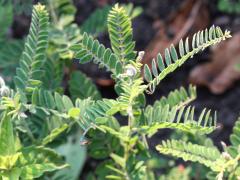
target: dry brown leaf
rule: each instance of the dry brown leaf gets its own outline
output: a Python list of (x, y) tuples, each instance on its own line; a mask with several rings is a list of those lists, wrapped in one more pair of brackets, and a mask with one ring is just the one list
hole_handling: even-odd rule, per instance
[(236, 69), (236, 65), (240, 63), (240, 32), (238, 33), (234, 34), (232, 38), (230, 40), (223, 42), (216, 46), (212, 48), (211, 62), (200, 65), (196, 67), (192, 70), (190, 74), (189, 81), (194, 84), (208, 87), (212, 93), (216, 94), (220, 94), (224, 92), (230, 87), (234, 84), (235, 81), (240, 79), (240, 71)]
[(111, 79), (105, 79), (99, 78), (95, 80), (96, 84), (100, 86), (106, 87), (107, 86), (112, 86), (116, 83)]

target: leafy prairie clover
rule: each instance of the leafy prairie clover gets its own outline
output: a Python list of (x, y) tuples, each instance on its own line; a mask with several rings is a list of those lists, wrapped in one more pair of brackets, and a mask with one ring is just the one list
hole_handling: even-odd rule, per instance
[[(141, 64), (143, 54), (141, 51), (138, 56), (135, 50), (135, 43), (133, 40), (131, 20), (127, 15), (124, 8), (116, 4), (108, 14), (108, 30), (111, 43), (111, 49), (106, 47), (87, 33), (84, 33), (81, 43), (74, 45), (70, 48), (73, 52), (75, 57), (81, 63), (93, 62), (104, 68), (112, 73), (112, 78), (116, 81), (115, 89), (119, 96), (116, 100), (106, 99), (97, 102), (92, 106), (90, 114), (85, 114), (96, 127), (108, 135), (117, 139), (121, 145), (118, 149), (109, 147), (112, 151), (108, 149), (102, 144), (92, 138), (93, 144), (89, 148), (95, 148), (95, 154), (103, 154), (103, 151), (108, 151), (106, 157), (110, 156), (112, 161), (106, 161), (106, 173), (104, 178), (111, 179), (131, 180), (148, 179), (156, 179), (152, 172), (147, 170), (147, 166), (143, 160), (143, 154), (148, 152), (148, 146), (146, 138), (152, 136), (160, 129), (168, 128), (173, 129), (177, 129), (194, 135), (199, 134), (208, 134), (216, 129), (216, 112), (212, 117), (211, 110), (204, 109), (197, 119), (193, 107), (187, 105), (196, 98), (196, 91), (195, 87), (190, 86), (188, 91), (183, 88), (173, 91), (167, 96), (155, 102), (153, 106), (149, 105), (145, 108), (145, 99), (144, 92), (152, 93), (156, 90), (156, 86), (170, 73), (182, 65), (196, 54), (210, 46), (218, 43), (231, 37), (229, 30), (224, 32), (218, 27), (212, 26), (209, 30), (207, 29), (194, 34), (191, 41), (187, 38), (179, 43), (178, 50), (172, 45), (166, 49), (164, 55), (158, 54), (156, 58), (152, 60), (151, 66)], [(185, 160), (196, 161), (210, 167), (219, 177), (223, 177), (222, 173), (229, 173), (235, 177), (234, 168), (237, 167), (236, 162), (238, 157), (226, 159), (215, 147), (207, 147), (176, 140), (168, 140), (156, 147), (161, 153), (183, 158)], [(115, 116), (116, 112), (122, 114), (129, 123), (124, 126), (120, 126)], [(146, 85), (140, 71), (143, 69), (144, 73), (144, 77), (147, 82)], [(231, 164), (232, 162), (236, 163), (230, 168), (224, 164)], [(100, 177), (96, 173), (95, 177)]]
[[(67, 163), (54, 151), (55, 138), (66, 132), (74, 133), (76, 129), (82, 132), (81, 140), (86, 136), (90, 139), (89, 150), (89, 156), (103, 160), (95, 172), (89, 174), (88, 179), (149, 180), (157, 179), (145, 161), (150, 158), (147, 138), (153, 135), (161, 129), (167, 128), (179, 130), (194, 135), (201, 135), (208, 134), (216, 129), (216, 112), (213, 116), (211, 111), (204, 109), (197, 119), (193, 107), (187, 105), (196, 98), (196, 87), (190, 86), (187, 91), (183, 87), (170, 93), (167, 97), (163, 97), (152, 105), (146, 106), (144, 92), (153, 93), (163, 78), (197, 53), (232, 36), (229, 31), (222, 32), (221, 28), (212, 26), (209, 30), (200, 31), (194, 35), (191, 41), (187, 39), (180, 41), (178, 50), (173, 46), (166, 50), (163, 57), (160, 53), (152, 62), (152, 66), (143, 65), (141, 61), (144, 53), (135, 51), (135, 44), (133, 40), (131, 19), (126, 7), (122, 7), (117, 4), (108, 12), (107, 25), (111, 43), (111, 48), (107, 48), (91, 35), (84, 32), (78, 32), (81, 37), (76, 37), (76, 41), (71, 39), (70, 47), (64, 45), (64, 57), (73, 57), (81, 63), (86, 63), (92, 61), (112, 73), (112, 78), (116, 81), (115, 88), (118, 95), (116, 99), (102, 99), (94, 84), (86, 76), (79, 72), (72, 73), (68, 91), (71, 95), (70, 97), (58, 91), (61, 87), (52, 87), (46, 81), (51, 73), (46, 71), (45, 65), (51, 66), (55, 64), (49, 62), (48, 54), (49, 20), (49, 16), (45, 7), (39, 4), (34, 6), (30, 28), (14, 79), (15, 89), (11, 89), (5, 84), (4, 80), (0, 79), (0, 109), (1, 113), (0, 136), (0, 179), (33, 179), (41, 176), (45, 179), (73, 179), (70, 174), (66, 176), (66, 168), (60, 174), (52, 172), (67, 167)], [(202, 145), (196, 145), (180, 140), (168, 140), (157, 146), (160, 153), (169, 155), (204, 164), (214, 172), (218, 178), (223, 178), (227, 175), (233, 179), (239, 176), (239, 123), (237, 123), (231, 138), (232, 146), (228, 147), (224, 146), (224, 152), (220, 153), (215, 147), (206, 147)], [(120, 115), (122, 120), (128, 122), (119, 124)], [(144, 77), (142, 77), (142, 68), (144, 72)]]

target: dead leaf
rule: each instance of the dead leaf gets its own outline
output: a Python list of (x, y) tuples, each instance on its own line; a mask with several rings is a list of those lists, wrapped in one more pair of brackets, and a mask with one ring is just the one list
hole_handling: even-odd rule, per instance
[(97, 85), (105, 87), (108, 86), (112, 86), (116, 83), (111, 79), (108, 79), (98, 78), (95, 80), (96, 84), (99, 84)]

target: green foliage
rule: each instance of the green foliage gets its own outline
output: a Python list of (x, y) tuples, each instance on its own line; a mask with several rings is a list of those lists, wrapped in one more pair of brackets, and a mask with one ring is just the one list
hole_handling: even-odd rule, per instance
[[(49, 50), (48, 57), (52, 58), (53, 59), (57, 59), (59, 58), (63, 60), (68, 59), (66, 60), (72, 59), (72, 53), (69, 49), (70, 46), (74, 44), (79, 42), (82, 38), (78, 25), (74, 23), (73, 22), (75, 18), (76, 9), (74, 5), (72, 0), (49, 0), (48, 2), (47, 0), (48, 7), (51, 17), (52, 22), (52, 26), (50, 26), (49, 35)], [(60, 61), (56, 61), (58, 62), (54, 62), (59, 64)]]
[(171, 170), (167, 175), (164, 175), (160, 176), (159, 180), (165, 180), (176, 179), (187, 180), (191, 179), (189, 178), (190, 170), (192, 169), (188, 168), (184, 169), (184, 167), (178, 166), (180, 167), (176, 167)]
[(74, 5), (72, 0), (47, 0), (46, 2), (48, 5), (48, 10), (50, 13), (51, 17), (54, 27), (54, 28), (59, 29), (65, 29), (63, 28), (71, 24), (74, 20), (74, 16), (76, 12), (76, 9)]
[(144, 132), (150, 136), (156, 133), (158, 129), (167, 128), (176, 129), (180, 129), (181, 131), (190, 133), (194, 134), (198, 133), (199, 134), (208, 134), (212, 132), (216, 127), (216, 113), (214, 118), (210, 116), (211, 110), (207, 111), (204, 108), (199, 117), (197, 121), (194, 112), (195, 108), (190, 106), (187, 107), (185, 106), (196, 98), (196, 88), (191, 86), (190, 85), (188, 92), (182, 87), (180, 90), (176, 90), (169, 93), (168, 97), (164, 97), (159, 100), (155, 102), (153, 106), (148, 105), (145, 110), (144, 114), (146, 118), (146, 122), (143, 123), (141, 128), (145, 131)]
[(5, 113), (2, 118), (0, 128), (0, 138), (1, 142), (0, 147), (0, 160), (1, 158), (0, 165), (0, 177), (3, 179), (20, 179), (18, 178), (27, 179), (31, 179), (39, 177), (45, 172), (49, 172), (66, 167), (63, 163), (62, 159), (52, 150), (40, 146), (36, 146), (26, 147), (22, 148), (17, 136), (15, 136), (10, 116)]
[[(102, 8), (100, 8), (94, 11), (84, 22), (81, 27), (82, 32), (87, 32), (85, 33), (91, 34), (95, 36), (100, 33), (104, 32), (107, 28), (107, 20), (109, 12), (112, 8), (111, 6), (107, 5), (106, 5)], [(131, 3), (127, 4), (123, 4), (122, 6), (125, 10), (126, 16), (128, 16), (132, 19), (133, 19), (138, 16), (142, 13), (142, 8), (140, 7), (133, 7), (133, 4)]]
[(53, 8), (56, 12), (57, 13), (56, 16), (60, 18), (61, 18), (62, 14), (64, 16), (70, 15), (74, 15), (76, 11), (76, 9), (74, 5), (72, 0), (50, 0), (48, 1), (49, 5), (49, 8)]
[[(111, 116), (108, 115), (107, 112), (108, 111), (116, 104), (116, 101), (109, 99), (97, 100), (99, 101), (94, 102), (87, 99), (87, 100), (80, 101), (82, 100), (77, 101), (76, 106), (83, 110), (80, 112), (83, 114), (83, 118), (86, 122), (91, 124), (92, 123), (96, 125), (99, 124), (104, 124)], [(87, 101), (86, 102), (88, 105), (89, 106), (84, 108), (86, 109), (84, 109), (80, 107), (84, 106), (83, 101)]]
[(239, 120), (237, 121), (236, 122), (236, 123), (233, 129), (233, 132), (230, 137), (231, 144), (236, 147), (238, 147), (240, 144), (240, 120)]
[(5, 156), (14, 154), (16, 150), (15, 149), (15, 142), (14, 137), (12, 124), (9, 116), (5, 115), (1, 118), (3, 118), (1, 122), (0, 135), (1, 140), (0, 143), (0, 152), (1, 156)]
[[(90, 156), (96, 159), (104, 159), (109, 157), (113, 150), (117, 152), (118, 151), (119, 151), (121, 146), (120, 146), (118, 138), (117, 138), (113, 136), (109, 133), (104, 133), (100, 131), (90, 133), (89, 134), (90, 137), (94, 137), (95, 138), (91, 138), (91, 142), (89, 145), (89, 152), (88, 150), (89, 156)], [(114, 128), (117, 132), (119, 130), (119, 126), (120, 126), (116, 121), (112, 121), (112, 123), (116, 123)]]
[(20, 14), (31, 15), (31, 12), (33, 4), (31, 3), (33, 3), (32, 0), (11, 0), (13, 5), (15, 6), (13, 6), (14, 10), (14, 13), (18, 15)]
[(124, 62), (125, 61), (133, 60), (135, 57), (136, 53), (134, 52), (135, 44), (136, 43), (131, 40), (133, 39), (131, 19), (128, 16), (124, 8), (117, 5), (116, 4), (110, 12), (109, 11), (108, 20), (108, 29), (110, 37), (111, 43), (112, 48), (114, 53), (117, 55), (120, 60)]
[[(78, 27), (76, 24), (72, 24), (70, 25), (64, 26), (64, 28), (62, 29), (55, 28), (51, 29), (50, 34), (50, 40), (49, 38), (50, 43), (50, 47), (54, 48), (58, 53), (59, 58), (64, 59), (72, 59), (73, 55), (69, 48), (70, 47), (75, 44), (81, 41), (82, 37), (82, 36)], [(52, 54), (52, 51), (51, 52)]]
[(86, 32), (90, 34), (95, 35), (97, 34), (105, 31), (107, 26), (107, 17), (109, 12), (111, 8), (112, 7), (108, 5), (104, 6), (104, 7), (93, 12), (87, 20), (85, 20), (81, 27), (82, 32)]
[(166, 75), (172, 72), (180, 66), (184, 64), (187, 60), (202, 50), (203, 50), (210, 46), (220, 42), (221, 41), (231, 37), (230, 32), (225, 30), (224, 34), (221, 29), (217, 27), (212, 26), (209, 30), (201, 31), (193, 35), (192, 43), (192, 47), (189, 46), (189, 40), (187, 37), (185, 41), (181, 40), (179, 44), (179, 52), (180, 58), (178, 55), (177, 51), (173, 45), (169, 46), (171, 47), (166, 49), (165, 48), (164, 59), (160, 53), (158, 54), (157, 59), (153, 59), (152, 64), (152, 73), (149, 66), (147, 65), (144, 66), (144, 76), (146, 80), (149, 84), (148, 85), (149, 89), (148, 93), (152, 93), (155, 91), (156, 87), (161, 81), (163, 79), (167, 76)]
[(229, 0), (219, 0), (218, 3), (218, 9), (224, 12), (231, 13), (240, 13), (240, 1), (238, 0), (233, 1)]
[[(216, 129), (216, 116), (214, 117), (210, 117), (210, 110), (206, 112), (206, 109), (203, 110), (197, 121), (195, 119), (194, 110), (195, 108), (190, 106), (186, 108), (185, 107), (181, 108), (178, 110), (175, 108), (170, 109), (168, 104), (167, 106), (158, 106), (148, 107), (145, 112), (145, 116), (147, 117), (147, 123), (142, 127), (146, 133), (150, 135), (155, 134), (155, 133), (158, 129), (167, 128), (175, 129), (179, 129), (182, 131), (188, 132), (193, 134), (197, 133), (202, 134), (208, 134), (212, 132), (212, 131)], [(183, 121), (180, 120), (183, 118)]]
[(9, 28), (11, 25), (13, 21), (13, 9), (12, 4), (8, 2), (4, 3), (5, 2), (0, 1), (0, 17), (5, 17), (0, 19), (0, 25), (1, 29), (0, 34), (0, 39), (4, 38), (8, 32)]
[(42, 83), (42, 87), (43, 89), (52, 90), (59, 90), (61, 85), (64, 74), (63, 69), (64, 71), (64, 63), (63, 61), (59, 61), (58, 54), (54, 54), (50, 56), (49, 56), (44, 63), (42, 68), (43, 70), (43, 75), (41, 79)]
[(110, 115), (112, 115), (120, 111), (132, 111), (132, 106), (134, 106), (138, 104), (139, 102), (136, 100), (138, 96), (144, 92), (145, 85), (141, 85), (142, 81), (142, 79), (137, 79), (133, 84), (129, 84), (124, 82), (121, 84), (121, 89), (122, 87), (123, 92), (121, 92), (119, 98), (118, 97), (117, 102), (107, 113)]
[(219, 179), (224, 179), (222, 178), (227, 177), (230, 179), (236, 179), (239, 175), (239, 141), (238, 137), (239, 131), (239, 119), (234, 127), (233, 133), (230, 138), (232, 145), (230, 146), (226, 146), (225, 143), (222, 143), (224, 151), (222, 153), (214, 146), (210, 147), (206, 145), (204, 146), (194, 144), (180, 140), (171, 140), (163, 141), (162, 144), (157, 146), (156, 148), (160, 153), (176, 157), (181, 158), (186, 161), (198, 162), (210, 168), (214, 173), (210, 174), (216, 177)]
[(42, 140), (42, 144), (45, 145), (51, 142), (58, 136), (68, 128), (68, 125), (67, 124), (63, 124), (61, 127), (53, 129), (48, 136), (47, 136)]
[(90, 97), (93, 99), (97, 100), (101, 98), (101, 96), (97, 89), (97, 87), (93, 83), (86, 75), (79, 71), (78, 71), (71, 73), (71, 77), (69, 81), (69, 90), (72, 98), (74, 99), (78, 98), (82, 99), (86, 99), (86, 98)]
[[(91, 117), (96, 117), (97, 113), (94, 113), (94, 108), (93, 108), (89, 105), (93, 103), (89, 100), (83, 100), (77, 99), (75, 103), (75, 106), (74, 104), (69, 97), (65, 95), (61, 96), (59, 93), (55, 92), (54, 95), (49, 91), (41, 90), (35, 90), (33, 93), (31, 103), (32, 101), (32, 107), (28, 107), (30, 108), (32, 113), (37, 115), (40, 114), (44, 113), (46, 115), (53, 115), (66, 120), (75, 120), (80, 126), (84, 131), (87, 131), (96, 124), (94, 118)], [(84, 105), (90, 106), (85, 109), (83, 108), (84, 104), (85, 102), (86, 104)], [(90, 117), (90, 115), (93, 111), (94, 115)], [(72, 121), (66, 121), (69, 123)], [(79, 115), (83, 115), (83, 117), (81, 116)], [(86, 115), (83, 114), (86, 113)]]
[[(1, 29), (0, 34), (0, 53), (1, 73), (0, 71), (1, 76), (9, 76), (10, 74), (11, 78), (13, 74), (9, 73), (15, 71), (16, 65), (18, 63), (18, 59), (21, 54), (22, 50), (22, 46), (23, 44), (21, 40), (12, 40), (9, 38), (10, 34), (10, 28), (12, 24), (13, 20), (13, 7), (11, 3), (9, 2), (0, 1), (0, 17), (6, 17), (0, 19), (0, 25)], [(8, 83), (12, 84), (12, 79), (8, 77)]]
[(175, 108), (179, 109), (184, 106), (188, 104), (194, 100), (196, 99), (196, 87), (190, 85), (187, 91), (185, 88), (181, 87), (179, 90), (177, 89), (169, 93), (170, 94), (166, 97), (162, 97), (159, 101), (155, 101), (154, 104), (154, 106), (159, 106), (163, 107), (164, 106), (169, 105), (170, 109), (171, 108), (177, 107)]
[(73, 179), (73, 180), (78, 178), (82, 168), (85, 161), (86, 155), (86, 148), (80, 145), (80, 144), (78, 141), (79, 136), (81, 136), (81, 132), (77, 132), (77, 133), (72, 135), (68, 137), (67, 142), (68, 143), (63, 144), (58, 147), (57, 147), (56, 151), (65, 156), (66, 162), (67, 163), (71, 166), (60, 171), (57, 171), (51, 178), (51, 179), (56, 180), (64, 180)]
[(240, 120), (238, 119), (235, 124), (233, 129), (233, 133), (230, 136), (230, 138), (231, 146), (227, 147), (227, 150), (225, 151), (229, 152), (229, 153), (233, 160), (234, 159), (235, 159), (235, 163), (234, 161), (229, 165), (233, 164), (234, 166), (235, 164), (234, 171), (228, 170), (230, 174), (229, 176), (235, 178), (240, 176), (240, 172), (239, 155), (239, 151), (240, 143), (239, 139), (240, 131)]
[(142, 7), (136, 6), (138, 7), (134, 7), (132, 3), (127, 3), (129, 4), (123, 4), (121, 5), (125, 10), (128, 15), (132, 20), (140, 15), (143, 11)]
[(22, 170), (21, 171), (20, 177), (24, 179), (31, 179), (39, 177), (45, 172), (49, 172), (53, 171), (67, 167), (66, 165), (62, 165), (63, 161), (62, 160), (54, 151), (40, 146), (41, 147), (28, 147), (21, 150), (21, 152), (22, 156), (19, 157), (19, 161), (17, 165), (17, 167)]
[(174, 156), (183, 158), (183, 160), (188, 161), (199, 162), (213, 169), (218, 169), (220, 165), (215, 161), (218, 159), (220, 159), (221, 155), (218, 149), (216, 148), (211, 148), (213, 147), (208, 148), (204, 146), (195, 145), (191, 143), (187, 143), (183, 141), (169, 140), (162, 142), (162, 145), (159, 145), (155, 148), (159, 151), (164, 154), (172, 155)]
[(2, 42), (0, 48), (0, 56), (1, 68), (15, 68), (15, 67), (18, 62), (17, 59), (18, 61), (19, 56), (21, 56), (21, 53), (23, 49), (23, 42), (20, 40), (12, 40), (8, 42), (4, 42), (4, 46)]
[(67, 114), (74, 106), (72, 102), (69, 97), (65, 96), (66, 95), (61, 96), (59, 93), (55, 92), (54, 96), (50, 91), (41, 90), (37, 90), (37, 89), (33, 92), (31, 101), (33, 105), (35, 105), (37, 109), (38, 107), (44, 110), (45, 107), (48, 110), (44, 111), (47, 113), (51, 111), (52, 112), (60, 115), (64, 117), (68, 115)]
[[(75, 58), (80, 59), (80, 63), (86, 63), (92, 60), (113, 73), (112, 77), (116, 80), (116, 84), (115, 88), (119, 96), (115, 101), (104, 100), (107, 106), (103, 109), (102, 101), (98, 101), (89, 106), (85, 111), (88, 116), (85, 121), (92, 121), (94, 125), (103, 132), (107, 132), (108, 136), (113, 136), (118, 139), (123, 148), (123, 152), (113, 152), (104, 154), (97, 149), (104, 147), (99, 144), (94, 143), (93, 152), (95, 148), (100, 155), (95, 157), (101, 157), (110, 156), (114, 162), (107, 166), (112, 171), (105, 176), (109, 179), (145, 179), (154, 178), (154, 176), (146, 173), (147, 168), (143, 161), (141, 161), (142, 153), (147, 151), (146, 135), (150, 136), (156, 133), (158, 129), (165, 128), (171, 128), (194, 134), (210, 134), (216, 127), (216, 116), (210, 117), (211, 112), (204, 109), (197, 120), (194, 111), (194, 107), (186, 107), (188, 103), (194, 100), (196, 96), (196, 89), (190, 86), (188, 93), (184, 88), (173, 92), (166, 98), (166, 96), (152, 106), (144, 107), (144, 91), (148, 91), (153, 92), (162, 79), (168, 74), (184, 63), (188, 59), (202, 50), (221, 41), (231, 37), (230, 33), (227, 31), (223, 34), (220, 28), (211, 27), (210, 30), (200, 31), (193, 36), (191, 51), (189, 47), (188, 37), (184, 46), (182, 39), (179, 44), (180, 58), (178, 58), (176, 49), (172, 46), (165, 51), (165, 61), (159, 53), (157, 61), (153, 60), (152, 65), (152, 72), (147, 64), (144, 68), (145, 78), (150, 84), (145, 85), (141, 76), (142, 58), (144, 53), (140, 53), (136, 59), (134, 49), (135, 44), (132, 40), (132, 32), (130, 19), (127, 15), (125, 9), (117, 5), (113, 7), (108, 16), (108, 27), (112, 50), (108, 48), (106, 48), (91, 36), (84, 32), (81, 42), (71, 47)], [(128, 126), (122, 126), (116, 130), (111, 124), (106, 123), (118, 113), (128, 117)], [(200, 162), (210, 163), (204, 159), (211, 155), (206, 154)], [(188, 157), (192, 157), (186, 153), (186, 154), (179, 149), (179, 154)], [(196, 150), (186, 145), (190, 152)], [(175, 147), (175, 143), (170, 147)], [(200, 150), (205, 150), (203, 146)], [(211, 168), (215, 165), (211, 163)], [(218, 168), (223, 168), (220, 164)], [(199, 155), (200, 151), (195, 156)], [(102, 170), (103, 174), (106, 171)]]
[(100, 65), (101, 67), (105, 67), (108, 71), (112, 71), (115, 74), (121, 74), (123, 70), (122, 64), (118, 57), (114, 54), (112, 52), (109, 48), (105, 48), (104, 45), (100, 44), (97, 40), (94, 40), (92, 36), (90, 36), (86, 33), (84, 33), (83, 38), (80, 44), (74, 45), (71, 48), (72, 51), (74, 51), (74, 56), (76, 59), (80, 59), (80, 63), (86, 63), (92, 60), (93, 58), (93, 62)]
[(28, 92), (32, 92), (35, 88), (41, 86), (41, 82), (39, 79), (42, 73), (41, 67), (42, 69), (43, 60), (45, 57), (45, 52), (47, 47), (48, 39), (48, 28), (49, 24), (48, 19), (48, 14), (44, 6), (39, 5), (35, 5), (33, 9), (33, 14), (30, 29), (29, 34), (25, 43), (24, 51), (23, 52), (20, 61), (20, 66), (21, 67), (17, 68), (16, 74), (17, 74), (14, 79), (16, 87), (23, 90)]
[[(16, 88), (11, 90), (0, 77), (0, 110), (1, 114), (0, 137), (0, 178), (5, 179), (31, 179), (35, 178), (48, 179), (77, 179), (83, 163), (85, 152), (82, 146), (89, 144), (89, 155), (94, 158), (102, 160), (95, 172), (89, 175), (88, 179), (156, 180), (153, 170), (146, 163), (151, 157), (146, 136), (150, 136), (156, 133), (159, 128), (171, 128), (195, 135), (199, 134), (203, 135), (211, 133), (216, 127), (216, 116), (212, 117), (210, 111), (203, 110), (197, 120), (193, 107), (187, 105), (196, 98), (196, 89), (190, 86), (188, 91), (183, 88), (171, 92), (167, 97), (163, 97), (152, 106), (146, 104), (144, 92), (149, 90), (153, 92), (162, 79), (192, 56), (209, 46), (231, 37), (228, 31), (223, 34), (219, 27), (199, 32), (193, 36), (191, 51), (187, 40), (179, 43), (179, 51), (181, 58), (179, 58), (176, 50), (173, 46), (166, 50), (164, 62), (159, 53), (157, 61), (153, 60), (152, 72), (147, 64), (144, 68), (147, 85), (144, 83), (144, 79), (141, 75), (143, 52), (139, 52), (137, 58), (134, 49), (135, 45), (132, 32), (131, 19), (139, 14), (139, 10), (130, 5), (122, 7), (116, 5), (103, 17), (108, 19), (102, 27), (107, 24), (112, 47), (107, 48), (92, 37), (105, 28), (96, 28), (96, 31), (80, 32), (77, 25), (73, 23), (75, 11), (72, 0), (50, 0), (47, 8), (39, 4), (33, 7), (32, 19), (30, 29), (14, 80)], [(210, 168), (221, 177), (225, 172), (235, 177), (239, 171), (238, 165), (239, 153), (236, 147), (238, 142), (238, 131), (236, 127), (231, 138), (233, 145), (222, 154), (213, 146), (209, 147), (191, 144), (183, 141), (167, 140), (157, 147), (162, 153), (179, 157), (184, 159), (202, 163)], [(112, 77), (116, 83), (115, 87), (118, 97), (114, 99), (102, 99), (95, 85), (83, 74), (75, 69), (71, 63), (71, 59), (78, 59), (81, 63), (94, 62), (112, 73)], [(90, 22), (101, 22), (93, 19), (102, 13), (98, 12), (90, 17)], [(55, 172), (51, 172), (65, 168), (69, 162), (70, 168)], [(47, 10), (48, 8), (52, 23), (47, 22), (49, 18)], [(70, 82), (62, 83), (63, 77)], [(66, 158), (64, 162), (60, 154)]]
[[(17, 88), (15, 92), (7, 87), (1, 78), (1, 99), (0, 97), (2, 115), (7, 113), (8, 122), (14, 121), (14, 128), (8, 124), (4, 124), (3, 129), (6, 129), (8, 134), (2, 130), (1, 131), (2, 143), (0, 147), (11, 153), (10, 155), (2, 154), (2, 163), (0, 172), (1, 178), (20, 179), (32, 179), (42, 176), (44, 172), (49, 172), (66, 167), (62, 158), (52, 150), (43, 146), (45, 146), (53, 141), (69, 127), (63, 120), (67, 118), (71, 120), (71, 113), (74, 108), (65, 110), (71, 106), (71, 100), (64, 96), (57, 94), (55, 100), (51, 91), (42, 90), (38, 89), (38, 82), (44, 82), (43, 88), (47, 85), (46, 81), (47, 77), (50, 78), (52, 74), (49, 75), (44, 73), (43, 69), (51, 70), (53, 62), (52, 61), (45, 63), (46, 51), (48, 40), (48, 14), (43, 5), (38, 5), (34, 6), (30, 31), (26, 41), (24, 51), (20, 60), (20, 68), (17, 69), (17, 73), (15, 80)], [(13, 66), (10, 60), (14, 59), (14, 62), (19, 57), (21, 49), (21, 43), (13, 41), (6, 45), (2, 51), (1, 57), (6, 59), (9, 58), (9, 66), (6, 62), (6, 67)], [(62, 103), (64, 109), (57, 109), (53, 103)], [(23, 143), (21, 148), (17, 135), (18, 134)], [(31, 99), (28, 93), (29, 91), (33, 93)], [(28, 148), (24, 144), (32, 144)], [(14, 134), (9, 131), (17, 130)], [(5, 56), (9, 52), (12, 56)], [(59, 75), (56, 75), (56, 79), (59, 79)], [(56, 83), (55, 87), (61, 84)], [(24, 83), (19, 85), (19, 81)], [(5, 123), (4, 119), (1, 123)], [(62, 117), (63, 114), (67, 117)]]

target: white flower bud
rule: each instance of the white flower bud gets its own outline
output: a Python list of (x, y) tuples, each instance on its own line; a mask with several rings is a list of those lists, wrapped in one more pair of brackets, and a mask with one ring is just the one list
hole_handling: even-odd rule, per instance
[(4, 87), (0, 88), (0, 96), (5, 97), (9, 96), (10, 92), (9, 88), (6, 86), (2, 86)]
[(233, 159), (232, 158), (229, 153), (225, 152), (222, 152), (222, 156), (227, 160)]
[(143, 58), (145, 53), (144, 51), (140, 51), (139, 50), (137, 60), (138, 58), (140, 62)]
[(127, 76), (132, 77), (136, 75), (137, 73), (137, 71), (135, 67), (131, 65), (129, 66), (128, 66), (126, 70), (126, 74)]
[(221, 144), (224, 150), (225, 149), (227, 148), (227, 144), (226, 146), (225, 142), (221, 141)]
[(26, 117), (27, 119), (27, 115), (25, 113), (21, 112), (19, 115), (20, 117), (25, 119)]

